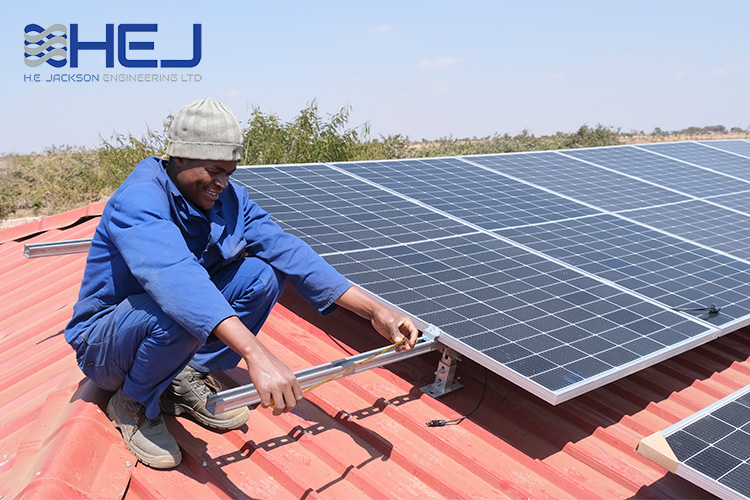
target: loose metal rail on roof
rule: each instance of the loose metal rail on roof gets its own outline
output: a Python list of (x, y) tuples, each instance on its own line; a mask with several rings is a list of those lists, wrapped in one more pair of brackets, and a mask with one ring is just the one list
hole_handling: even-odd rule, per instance
[(32, 258), (86, 252), (90, 249), (91, 239), (82, 239), (62, 241), (35, 243), (24, 245), (24, 255), (28, 258)]

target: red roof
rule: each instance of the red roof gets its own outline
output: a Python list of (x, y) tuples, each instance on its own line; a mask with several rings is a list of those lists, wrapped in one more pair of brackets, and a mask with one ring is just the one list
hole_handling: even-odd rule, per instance
[[(24, 243), (78, 239), (92, 236), (101, 208), (99, 204), (0, 232), (0, 304), (0, 495), (4, 498), (369, 498), (573, 498), (707, 498), (707, 493), (634, 453), (637, 442), (750, 383), (750, 329), (743, 329), (558, 406), (552, 406), (490, 372), (486, 397), (478, 410), (460, 424), (433, 429), (424, 425), (427, 420), (457, 418), (473, 409), (481, 397), (486, 369), (467, 359), (460, 362), (457, 372), (466, 387), (436, 400), (422, 393), (418, 387), (432, 382), (440, 354), (432, 353), (331, 382), (311, 391), (294, 412), (275, 418), (269, 410), (253, 410), (246, 428), (223, 433), (211, 432), (186, 419), (165, 418), (183, 451), (183, 463), (176, 469), (161, 472), (138, 464), (102, 411), (110, 395), (84, 379), (61, 332), (71, 315), (85, 264), (85, 254), (26, 259), (23, 254)], [(265, 344), (296, 371), (384, 345), (366, 322), (342, 310), (322, 319), (292, 291), (285, 293), (259, 335)], [(240, 367), (218, 377), (228, 386), (250, 383), (247, 373)]]

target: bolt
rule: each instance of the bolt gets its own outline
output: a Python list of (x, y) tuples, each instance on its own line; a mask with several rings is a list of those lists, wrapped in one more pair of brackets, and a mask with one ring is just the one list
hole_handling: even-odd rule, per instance
[(8, 459), (8, 456), (7, 455), (3, 455), (3, 456), (2, 460), (4, 461)]
[(126, 461), (125, 464), (126, 467), (131, 467), (131, 465), (132, 465), (130, 461)]
[(202, 463), (202, 467), (207, 467), (207, 465), (208, 465), (206, 461), (203, 461)]

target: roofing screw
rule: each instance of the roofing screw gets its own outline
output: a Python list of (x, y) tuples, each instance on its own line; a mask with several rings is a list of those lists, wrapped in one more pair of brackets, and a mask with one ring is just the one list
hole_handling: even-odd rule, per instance
[(207, 467), (207, 465), (208, 465), (206, 461), (203, 461), (202, 463), (202, 467)]
[(126, 468), (127, 467), (131, 467), (131, 462), (127, 461), (125, 463)]

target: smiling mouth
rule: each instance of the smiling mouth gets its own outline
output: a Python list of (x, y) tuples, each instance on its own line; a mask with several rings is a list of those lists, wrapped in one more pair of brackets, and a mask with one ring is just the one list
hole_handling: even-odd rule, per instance
[(211, 199), (216, 200), (218, 199), (220, 192), (221, 191), (216, 191), (208, 189), (205, 190), (205, 191)]

